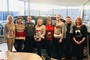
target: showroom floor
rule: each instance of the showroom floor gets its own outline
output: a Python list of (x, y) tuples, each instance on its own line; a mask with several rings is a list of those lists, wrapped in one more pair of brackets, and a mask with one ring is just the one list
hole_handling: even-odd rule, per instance
[[(7, 51), (7, 47), (6, 43), (2, 43), (4, 44), (0, 44), (0, 51)], [(90, 60), (90, 55), (88, 58), (84, 58), (84, 60)], [(55, 60), (57, 59), (51, 58), (51, 60)], [(13, 50), (14, 51), (15, 51), (14, 47)], [(73, 60), (77, 60), (75, 59), (73, 58)]]

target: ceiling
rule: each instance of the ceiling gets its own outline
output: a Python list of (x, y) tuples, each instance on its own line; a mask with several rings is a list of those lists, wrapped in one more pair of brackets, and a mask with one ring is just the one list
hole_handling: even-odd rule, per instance
[[(84, 4), (88, 2), (90, 0), (28, 0), (32, 3), (41, 4), (50, 4), (53, 5), (51, 4), (62, 6), (79, 6)], [(27, 0), (20, 0), (23, 1), (29, 1)]]

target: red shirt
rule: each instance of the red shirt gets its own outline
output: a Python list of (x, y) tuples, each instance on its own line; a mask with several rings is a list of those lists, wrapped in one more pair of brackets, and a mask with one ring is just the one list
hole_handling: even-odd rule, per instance
[(45, 39), (48, 40), (53, 40), (54, 36), (53, 38), (54, 31), (54, 27), (52, 25), (48, 26), (50, 25), (46, 25), (46, 32)]
[(15, 36), (18, 37), (25, 37), (25, 31), (21, 32), (17, 32), (17, 30)]

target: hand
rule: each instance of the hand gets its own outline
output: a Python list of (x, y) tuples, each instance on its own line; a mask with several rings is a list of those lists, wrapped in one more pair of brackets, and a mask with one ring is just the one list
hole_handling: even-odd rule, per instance
[(44, 36), (43, 39), (45, 38)]
[(41, 38), (39, 38), (38, 41), (41, 41)]
[(7, 40), (5, 40), (5, 43), (7, 43)]
[(40, 37), (43, 39), (46, 37), (42, 36)]
[(78, 41), (75, 42), (79, 45), (83, 42)]
[(36, 38), (33, 39), (36, 41)]
[(80, 43), (77, 41), (76, 42), (79, 46)]
[(60, 38), (59, 43), (62, 43), (62, 40)]
[(82, 44), (82, 41), (80, 41), (80, 44)]

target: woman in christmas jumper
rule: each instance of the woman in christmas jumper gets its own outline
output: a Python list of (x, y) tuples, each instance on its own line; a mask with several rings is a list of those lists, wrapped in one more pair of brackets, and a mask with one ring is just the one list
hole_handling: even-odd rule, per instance
[(37, 21), (37, 25), (35, 27), (35, 33), (34, 38), (36, 42), (38, 55), (42, 56), (41, 55), (41, 51), (42, 45), (42, 41), (45, 37), (44, 38), (45, 34), (45, 29), (46, 31), (44, 24), (43, 26), (43, 22), (42, 18), (39, 18)]
[(17, 20), (17, 24), (15, 26), (15, 44), (17, 52), (22, 52), (23, 48), (23, 46), (25, 38), (25, 26), (22, 22), (22, 17), (19, 17)]
[(56, 16), (56, 21), (54, 29), (54, 40), (56, 48), (57, 56), (57, 60), (61, 60), (62, 56), (62, 49), (63, 49), (62, 45), (62, 41), (64, 37), (65, 33), (64, 35), (65, 29), (65, 24), (61, 21), (61, 17), (58, 13)]
[(87, 30), (86, 26), (82, 23), (82, 19), (79, 17), (77, 17), (75, 23), (75, 25), (73, 29), (73, 39), (75, 43), (76, 56), (77, 60), (83, 60), (83, 54), (84, 50), (83, 52), (84, 49), (84, 45), (86, 44), (84, 44), (87, 37)]
[(8, 21), (5, 25), (4, 30), (4, 34), (5, 42), (7, 42), (9, 52), (10, 51), (12, 51), (12, 49), (15, 39), (15, 26), (13, 22), (13, 17), (10, 15), (8, 15), (7, 19)]
[(54, 30), (54, 28), (52, 24), (52, 20), (50, 19), (47, 20), (46, 29), (45, 40), (46, 44), (46, 48), (48, 56), (51, 57), (52, 48), (53, 40), (54, 36), (53, 38)]

